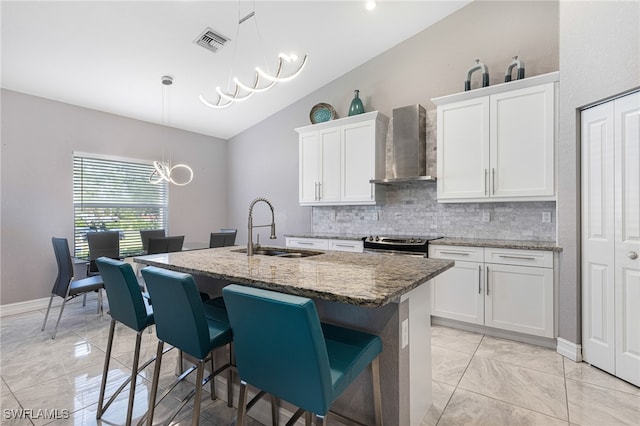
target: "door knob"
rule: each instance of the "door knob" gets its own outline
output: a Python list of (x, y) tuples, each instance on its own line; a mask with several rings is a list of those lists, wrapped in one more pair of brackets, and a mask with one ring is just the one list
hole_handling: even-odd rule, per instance
[(638, 258), (638, 254), (635, 252), (632, 251), (628, 253), (628, 257), (633, 260), (637, 259)]

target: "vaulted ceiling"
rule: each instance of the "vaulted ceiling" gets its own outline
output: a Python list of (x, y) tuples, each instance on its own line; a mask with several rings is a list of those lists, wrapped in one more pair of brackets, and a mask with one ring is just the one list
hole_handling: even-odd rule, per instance
[[(7, 89), (146, 121), (158, 123), (225, 139), (232, 137), (461, 8), (470, 1), (412, 1), (378, 0), (376, 9), (366, 10), (364, 0), (350, 1), (3, 1), (1, 5), (2, 33), (2, 87)], [(217, 100), (216, 85), (231, 91), (234, 84), (228, 85), (234, 75), (247, 84), (253, 82), (255, 65), (275, 72), (279, 52), (295, 52), (299, 57), (308, 54), (308, 63), (299, 77), (224, 109), (209, 109), (197, 98), (201, 95), (211, 101)], [(207, 27), (230, 39), (215, 53), (193, 43)], [(163, 75), (173, 76), (174, 84), (164, 88), (160, 80)], [(256, 14), (240, 25), (238, 20), (252, 12)]]

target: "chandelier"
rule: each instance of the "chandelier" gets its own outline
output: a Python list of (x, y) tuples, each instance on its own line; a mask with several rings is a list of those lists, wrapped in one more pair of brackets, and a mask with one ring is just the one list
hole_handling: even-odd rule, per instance
[[(193, 171), (187, 164), (181, 164), (171, 165), (170, 162), (164, 162), (164, 157), (162, 161), (153, 161), (154, 169), (149, 177), (149, 182), (152, 184), (158, 184), (164, 181), (179, 186), (183, 186), (189, 184), (193, 179)], [(161, 79), (163, 91), (162, 92), (162, 103), (163, 107), (162, 112), (162, 123), (165, 127), (165, 86), (171, 86), (173, 82), (173, 77), (169, 76), (162, 76)], [(186, 175), (178, 178), (176, 177), (182, 174)]]
[[(308, 56), (306, 53), (301, 60), (294, 53), (286, 54), (281, 52), (278, 56), (278, 62), (275, 74), (271, 74), (256, 66), (252, 83), (246, 84), (241, 81), (235, 76), (231, 79), (233, 82), (233, 89), (230, 91), (225, 91), (218, 85), (215, 90), (218, 96), (217, 102), (211, 102), (201, 95), (199, 96), (199, 100), (205, 105), (211, 108), (219, 109), (226, 108), (237, 102), (244, 101), (259, 92), (265, 92), (279, 83), (291, 81), (301, 73), (307, 61)], [(241, 25), (252, 17), (259, 37), (258, 26), (254, 10), (239, 20), (238, 25), (238, 34)], [(234, 48), (234, 59), (238, 46), (237, 41)]]

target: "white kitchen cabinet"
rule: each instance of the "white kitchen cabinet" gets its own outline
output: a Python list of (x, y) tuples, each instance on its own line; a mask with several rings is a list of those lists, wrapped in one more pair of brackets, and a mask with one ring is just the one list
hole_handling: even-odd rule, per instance
[(432, 287), (432, 315), (450, 319), (543, 337), (554, 338), (554, 285), (553, 254), (547, 251), (504, 249), (438, 245), (430, 245), (429, 250), (429, 257), (456, 261), (455, 267), (435, 278)]
[(383, 189), (378, 185), (371, 184), (370, 180), (385, 177), (385, 153), (388, 118), (375, 111), (354, 116), (295, 129), (299, 134), (299, 203), (304, 206), (315, 205), (358, 205), (378, 203), (383, 195)]
[(483, 248), (450, 246), (429, 245), (429, 257), (455, 260), (455, 267), (432, 279), (432, 315), (478, 324), (484, 324), (484, 298), (483, 293), (484, 283), (483, 264)]
[(439, 202), (518, 201), (555, 200), (555, 167), (556, 103), (555, 92), (557, 73), (543, 75), (431, 100), (437, 105), (437, 168), (438, 172), (437, 193)]
[(337, 239), (315, 238), (286, 237), (285, 247), (309, 249), (315, 249), (336, 251), (359, 252), (363, 252), (363, 241), (355, 240), (343, 240)]

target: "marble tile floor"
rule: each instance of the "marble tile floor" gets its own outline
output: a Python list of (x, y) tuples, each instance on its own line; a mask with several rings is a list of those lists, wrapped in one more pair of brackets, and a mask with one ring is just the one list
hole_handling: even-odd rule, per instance
[[(640, 389), (584, 363), (575, 363), (562, 357), (552, 350), (434, 325), (432, 341), (433, 383), (433, 406), (419, 426), (447, 425), (640, 425)], [(107, 313), (101, 318), (95, 314), (95, 300), (89, 300), (84, 308), (79, 300), (67, 305), (55, 341), (50, 338), (58, 310), (54, 309), (44, 332), (40, 331), (44, 310), (0, 318), (0, 425), (122, 425), (126, 416), (128, 388), (104, 414), (102, 421), (96, 421), (95, 415), (110, 319)], [(124, 326), (118, 326), (114, 345), (107, 394), (126, 379), (132, 360), (134, 333)], [(212, 401), (204, 391), (201, 418), (201, 425), (230, 425), (237, 413), (220, 400)], [(153, 365), (139, 374), (134, 411), (134, 425), (145, 412)], [(178, 386), (175, 393), (166, 398), (156, 411), (158, 425), (180, 404), (179, 399), (191, 390), (191, 385)], [(161, 375), (160, 388), (166, 387), (173, 379), (176, 353), (172, 351), (165, 356)], [(154, 333), (144, 333), (141, 359), (149, 359), (155, 352), (157, 341)], [(190, 403), (171, 424), (190, 425), (192, 412)], [(19, 409), (31, 410), (29, 418), (12, 418), (12, 412)], [(259, 422), (250, 419), (249, 426), (260, 426)]]

